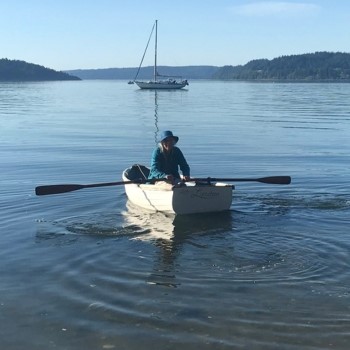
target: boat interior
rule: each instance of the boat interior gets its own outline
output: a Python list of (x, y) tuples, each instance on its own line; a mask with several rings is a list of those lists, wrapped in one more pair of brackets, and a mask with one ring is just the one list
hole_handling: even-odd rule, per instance
[(145, 166), (137, 164), (134, 164), (133, 166), (129, 168), (125, 171), (125, 175), (130, 181), (142, 179), (143, 180), (147, 180), (150, 172), (150, 169)]

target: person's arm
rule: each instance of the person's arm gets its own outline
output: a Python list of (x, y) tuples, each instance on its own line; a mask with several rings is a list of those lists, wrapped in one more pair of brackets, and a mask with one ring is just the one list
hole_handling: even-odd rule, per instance
[(175, 148), (177, 149), (177, 158), (179, 166), (182, 172), (182, 174), (186, 179), (190, 177), (190, 168), (182, 152), (179, 148)]
[(161, 154), (159, 148), (157, 148), (153, 151), (151, 161), (151, 166), (149, 178), (155, 178), (157, 179), (162, 178), (166, 178), (166, 176), (167, 174), (162, 171), (161, 170)]

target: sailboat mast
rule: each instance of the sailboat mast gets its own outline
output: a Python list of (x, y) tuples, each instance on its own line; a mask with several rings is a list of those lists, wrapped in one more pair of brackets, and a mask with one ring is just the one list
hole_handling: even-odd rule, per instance
[(155, 56), (154, 73), (154, 81), (157, 81), (157, 21), (158, 23), (157, 19), (155, 22), (156, 27), (155, 34)]

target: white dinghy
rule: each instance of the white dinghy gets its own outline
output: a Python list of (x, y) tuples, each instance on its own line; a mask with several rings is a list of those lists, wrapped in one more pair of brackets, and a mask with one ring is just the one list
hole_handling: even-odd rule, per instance
[(234, 187), (225, 182), (258, 182), (268, 184), (272, 184), (287, 185), (291, 183), (291, 176), (273, 176), (257, 178), (216, 178), (212, 177), (202, 178), (193, 178), (185, 183), (182, 183), (178, 186), (172, 186), (161, 179), (157, 181), (148, 180), (150, 169), (141, 165), (133, 165), (132, 167), (125, 169), (122, 175), (124, 181), (103, 183), (83, 184), (69, 184), (43, 185), (35, 187), (35, 192), (37, 196), (49, 195), (65, 193), (83, 189), (112, 186), (124, 185), (127, 196), (130, 202), (138, 206), (152, 211), (179, 214), (193, 214), (198, 213), (221, 212), (229, 210), (232, 203), (232, 194)]
[[(142, 165), (133, 165), (132, 167), (125, 169), (122, 175), (123, 181), (127, 182), (125, 189), (128, 199), (134, 204), (147, 210), (166, 212), (178, 214), (188, 214), (212, 212), (219, 212), (229, 210), (232, 202), (232, 194), (234, 186), (224, 183), (217, 182), (213, 183), (209, 182), (188, 182), (180, 186), (172, 186), (164, 182), (156, 184), (146, 183), (150, 169)], [(128, 183), (131, 181), (135, 181), (135, 183)], [(144, 183), (137, 183), (138, 181)]]

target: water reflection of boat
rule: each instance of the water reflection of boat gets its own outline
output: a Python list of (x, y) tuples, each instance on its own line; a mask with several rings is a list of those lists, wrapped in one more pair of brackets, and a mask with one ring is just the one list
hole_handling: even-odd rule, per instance
[(129, 201), (127, 201), (126, 206), (127, 210), (122, 212), (124, 219), (124, 226), (129, 228), (131, 227), (134, 232), (133, 237), (137, 239), (146, 240), (154, 240), (161, 239), (170, 240), (173, 236), (173, 231), (174, 227), (173, 222), (176, 215), (162, 212), (153, 212), (141, 209)]
[(197, 234), (203, 234), (224, 232), (232, 230), (232, 215), (231, 211), (222, 211), (224, 212), (213, 213), (197, 214), (176, 216), (173, 221), (174, 229), (174, 234), (178, 236), (184, 235)]
[(232, 216), (230, 211), (226, 211), (217, 213), (182, 215), (181, 216), (169, 213), (148, 211), (142, 209), (128, 201), (126, 211), (122, 212), (124, 219), (124, 225), (128, 227), (132, 227), (134, 232), (133, 238), (144, 240), (163, 240), (176, 242), (184, 239), (193, 234), (203, 234), (224, 232), (232, 230)]
[(128, 201), (127, 204), (127, 210), (122, 213), (125, 221), (126, 228), (133, 231), (132, 239), (147, 241), (153, 244), (157, 247), (157, 253), (155, 257), (153, 269), (147, 277), (146, 283), (165, 287), (176, 288), (182, 283), (176, 277), (176, 262), (186, 242), (191, 244), (200, 246), (200, 243), (195, 243), (194, 236), (222, 234), (232, 231), (232, 211), (227, 211), (218, 213), (183, 215), (168, 214), (163, 212), (153, 212), (141, 209)]

